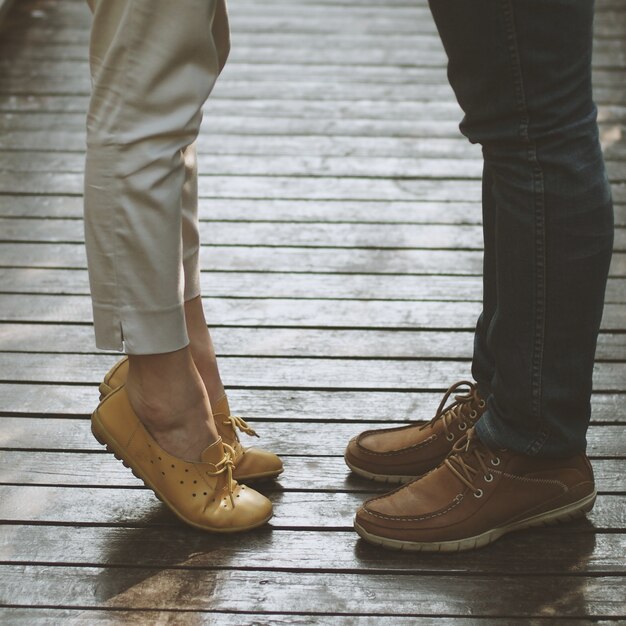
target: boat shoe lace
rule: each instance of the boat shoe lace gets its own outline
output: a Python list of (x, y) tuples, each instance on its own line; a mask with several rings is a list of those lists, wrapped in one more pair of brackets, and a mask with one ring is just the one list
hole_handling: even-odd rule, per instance
[(483, 497), (483, 490), (476, 486), (475, 482), (481, 478), (488, 483), (492, 482), (494, 477), (490, 470), (500, 465), (501, 459), (481, 442), (473, 428), (455, 444), (452, 451), (444, 463), (455, 476), (472, 491), (476, 498)]
[(235, 507), (235, 503), (233, 495), (233, 489), (237, 484), (233, 477), (233, 471), (235, 467), (235, 463), (234, 460), (236, 456), (235, 450), (229, 445), (223, 442), (224, 451), (225, 453), (223, 458), (219, 462), (215, 464), (216, 470), (214, 472), (206, 470), (207, 475), (212, 476), (217, 476), (226, 472), (227, 478), (227, 483), (230, 500), (233, 507)]
[[(437, 422), (441, 421), (448, 441), (452, 441), (454, 436), (450, 429), (451, 425), (458, 421), (458, 428), (462, 431), (473, 425), (478, 416), (477, 407), (482, 409), (485, 405), (485, 401), (479, 396), (477, 385), (469, 381), (459, 381), (449, 388), (442, 399), (436, 412), (434, 417), (420, 428), (422, 430), (434, 428)], [(453, 402), (447, 406), (446, 405), (451, 396), (456, 393)], [(467, 387), (466, 393), (458, 393), (463, 387)]]

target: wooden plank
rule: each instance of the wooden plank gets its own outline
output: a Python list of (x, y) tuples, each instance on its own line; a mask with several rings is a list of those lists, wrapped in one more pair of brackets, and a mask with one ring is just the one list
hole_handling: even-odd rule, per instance
[[(311, 422), (328, 421), (367, 422), (373, 419), (384, 419), (395, 424), (414, 419), (431, 419), (446, 388), (430, 392), (394, 392), (376, 391), (360, 392), (356, 396), (354, 392), (314, 390), (287, 390), (231, 389), (226, 380), (233, 411), (248, 418), (264, 420), (269, 418)], [(98, 394), (95, 385), (90, 386), (54, 384), (22, 383), (0, 383), (0, 412), (7, 417), (5, 437), (15, 446), (23, 447), (26, 439), (35, 437), (45, 449), (45, 442), (57, 441), (56, 448), (64, 448), (54, 434), (60, 429), (64, 432), (83, 427), (70, 421), (54, 422), (54, 428), (46, 431), (46, 438), (38, 439), (36, 433), (42, 428), (43, 421), (35, 422), (36, 426), (28, 426), (28, 422), (13, 421), (11, 416), (21, 415), (50, 418), (55, 416), (84, 417), (91, 413), (97, 404)], [(626, 418), (623, 411), (623, 395), (619, 393), (594, 393), (592, 397), (592, 423), (611, 424), (624, 422)], [(85, 441), (89, 441), (93, 449), (93, 442), (85, 434)], [(26, 427), (30, 435), (23, 434)], [(455, 381), (446, 381), (447, 386)], [(70, 448), (79, 443), (75, 441)]]
[[(207, 297), (273, 297), (315, 299), (363, 299), (392, 301), (397, 300), (482, 301), (482, 280), (481, 276), (389, 275), (382, 281), (378, 275), (358, 274), (351, 276), (349, 281), (342, 275), (307, 273), (308, 274), (254, 272), (202, 271), (201, 276), (202, 293)], [(2, 293), (33, 293), (55, 295), (89, 295), (88, 275), (86, 270), (78, 269), (69, 270), (41, 268), (0, 268), (0, 284)], [(622, 302), (626, 279), (613, 277), (608, 283), (607, 302)]]
[[(348, 31), (363, 34), (381, 35), (404, 34), (426, 34), (435, 36), (436, 28), (427, 6), (398, 6), (386, 9), (366, 6), (318, 5), (314, 4), (290, 6), (287, 12), (284, 6), (266, 5), (261, 12), (256, 4), (237, 3), (231, 10), (231, 26), (237, 33), (286, 31), (293, 34), (302, 33), (317, 34), (342, 33)], [(84, 42), (88, 34), (89, 14), (85, 7), (80, 7), (78, 12), (72, 10), (41, 15), (37, 22), (25, 20), (23, 16), (10, 16), (6, 21), (12, 35), (26, 28), (39, 34), (60, 32), (56, 39)], [(606, 9), (596, 14), (594, 34), (596, 38), (616, 38), (621, 36), (623, 11)], [(76, 23), (78, 15), (81, 23)]]
[[(254, 326), (279, 327), (399, 329), (408, 330), (420, 329), (439, 330), (473, 330), (481, 308), (478, 302), (448, 302), (422, 301), (418, 306), (412, 301), (387, 302), (374, 300), (321, 300), (221, 298), (205, 298), (205, 308), (211, 326)], [(11, 322), (90, 323), (92, 319), (90, 298), (83, 296), (15, 295), (4, 295), (0, 303), (0, 321)], [(623, 329), (626, 312), (625, 304), (605, 304), (601, 330), (608, 331)]]
[[(234, 327), (226, 329), (218, 327), (210, 330), (219, 356), (343, 357), (348, 358), (408, 359), (417, 358), (467, 360), (472, 358), (473, 346), (473, 331), (463, 331), (381, 330), (277, 328), (250, 328)], [(0, 327), (0, 351), (31, 353), (83, 353), (90, 354), (95, 352), (93, 329), (87, 325), (3, 323)], [(626, 336), (622, 333), (600, 333), (595, 360), (626, 361)]]
[[(411, 100), (421, 102), (447, 100), (453, 99), (452, 90), (443, 77), (440, 84), (425, 83), (420, 85), (410, 84), (380, 84), (349, 82), (308, 81), (303, 79), (287, 81), (263, 80), (260, 74), (254, 74), (249, 79), (240, 81), (220, 79), (212, 95), (213, 98), (246, 99), (258, 98), (342, 100), (387, 99), (391, 101)], [(29, 93), (36, 95), (72, 95), (87, 96), (90, 90), (89, 77), (82, 74), (73, 78), (72, 82), (48, 76), (30, 77), (0, 78), (0, 91), (8, 95), (21, 95)], [(594, 99), (601, 105), (619, 104), (626, 99), (626, 87), (622, 86), (623, 78), (620, 74), (621, 70), (601, 70), (596, 73)], [(55, 36), (54, 30), (42, 30), (37, 35), (33, 33), (29, 35), (32, 45)]]
[[(381, 203), (370, 201), (319, 201), (267, 199), (220, 199), (202, 198), (199, 207), (201, 221), (239, 221), (268, 221), (350, 223), (381, 223)], [(481, 224), (481, 210), (479, 202), (458, 202), (452, 203), (409, 201), (392, 201), (384, 203), (384, 223), (406, 224), (416, 223)], [(4, 217), (57, 218), (82, 218), (82, 198), (70, 196), (37, 196), (0, 194), (0, 215)], [(616, 226), (626, 226), (626, 205), (615, 203)]]
[[(417, 251), (343, 250), (272, 248), (217, 246), (209, 248), (203, 246), (200, 251), (201, 266), (216, 271), (262, 271), (335, 273), (368, 274), (422, 274), (427, 273), (469, 275), (480, 275), (482, 266), (482, 253), (472, 251)], [(0, 248), (0, 267), (37, 267), (86, 269), (84, 246), (72, 244), (18, 244), (3, 244)], [(626, 276), (626, 255), (615, 254), (613, 260), (613, 275)]]
[[(237, 99), (217, 98), (207, 100), (202, 128), (203, 134), (210, 135), (218, 128), (221, 134), (227, 132), (232, 120), (238, 119), (243, 126), (236, 134), (241, 134), (246, 128), (246, 118), (256, 118), (255, 124), (264, 125), (265, 129), (280, 128), (276, 123), (285, 124), (289, 119), (305, 124), (308, 119), (320, 125), (318, 134), (323, 135), (324, 125), (334, 120), (341, 121), (341, 133), (349, 132), (351, 122), (370, 123), (372, 129), (377, 128), (375, 122), (381, 123), (380, 129), (395, 127), (381, 124), (394, 121), (415, 124), (409, 135), (415, 134), (424, 122), (430, 123), (430, 136), (450, 135), (466, 145), (466, 153), (482, 161), (482, 154), (459, 133), (458, 124), (464, 115), (456, 101), (445, 100), (421, 102), (376, 100), (372, 99), (320, 101), (304, 99)], [(58, 95), (40, 96), (0, 96), (0, 127), (3, 131), (16, 130), (59, 130), (84, 134), (87, 98)], [(598, 120), (602, 128), (607, 129), (613, 124), (623, 124), (626, 120), (626, 107), (618, 103), (598, 106)], [(22, 63), (0, 58), (0, 69), (6, 73), (22, 74), (32, 66), (30, 59)], [(46, 75), (60, 65), (60, 61), (51, 61), (48, 69), (44, 61), (36, 65)], [(265, 70), (262, 66), (235, 64), (236, 73), (246, 66), (248, 72)], [(387, 68), (386, 73), (396, 72), (404, 80), (413, 80), (405, 76), (406, 68)], [(87, 66), (78, 67), (72, 62), (67, 72), (87, 71)], [(298, 67), (298, 71), (312, 72), (313, 67)], [(342, 71), (353, 73), (354, 67), (348, 64)], [(271, 68), (272, 73), (281, 72), (282, 68)]]
[(183, 567), (189, 569), (292, 569), (295, 562), (304, 570), (344, 571), (436, 574), (475, 575), (516, 572), (525, 575), (560, 575), (568, 573), (605, 575), (619, 574), (622, 568), (626, 536), (617, 533), (599, 534), (595, 538), (585, 520), (552, 529), (513, 534), (486, 550), (479, 550), (459, 555), (422, 554), (418, 560), (414, 555), (377, 549), (360, 542), (353, 531), (336, 531), (278, 530), (234, 536), (218, 536), (189, 531), (183, 527), (161, 528), (122, 528), (7, 525), (0, 528), (0, 558), (5, 563), (132, 567)]
[[(241, 134), (246, 128), (245, 118), (257, 118), (256, 124), (263, 125), (267, 129), (281, 127), (273, 125), (279, 120), (282, 125), (291, 119), (301, 118), (301, 124), (309, 120), (321, 125), (317, 134), (323, 134), (324, 124), (340, 119), (342, 133), (349, 131), (350, 122), (370, 123), (372, 129), (377, 128), (375, 122), (381, 123), (380, 129), (386, 128), (382, 123), (396, 122), (417, 124), (410, 134), (417, 132), (421, 123), (429, 122), (431, 136), (449, 135), (465, 143), (467, 149), (466, 154), (482, 160), (479, 152), (460, 133), (457, 126), (464, 114), (456, 103), (448, 100), (440, 101), (416, 102), (372, 100), (316, 101), (301, 99), (286, 100), (280, 99), (231, 100), (223, 98), (207, 101), (202, 131), (206, 135), (213, 133), (216, 127), (223, 133), (227, 132), (230, 124), (229, 120), (239, 119), (244, 126), (235, 134)], [(0, 127), (3, 131), (14, 130), (59, 130), (81, 134), (85, 132), (86, 99), (63, 96), (30, 97), (18, 96), (0, 98)], [(598, 120), (602, 128), (610, 128), (609, 124), (618, 124), (626, 122), (626, 107), (618, 104), (598, 106)], [(22, 64), (0, 59), (0, 69), (5, 68), (17, 74), (22, 74), (31, 63)], [(44, 74), (49, 72), (60, 63), (54, 60), (47, 72), (44, 64)], [(353, 66), (346, 66), (346, 70), (353, 71)], [(14, 106), (4, 113), (1, 109)], [(72, 67), (71, 73), (80, 68)], [(79, 101), (83, 106), (77, 109)]]
[[(291, 611), (296, 607), (298, 612), (315, 613), (322, 607), (333, 607), (333, 612), (365, 615), (394, 614), (419, 616), (440, 614), (476, 616), (540, 616), (549, 606), (565, 617), (573, 616), (620, 617), (624, 614), (621, 580), (614, 577), (592, 577), (545, 576), (524, 578), (524, 595), (519, 594), (519, 579), (513, 576), (478, 576), (464, 580), (462, 585), (454, 576), (430, 576), (381, 574), (373, 576), (335, 573), (253, 572), (171, 569), (155, 570), (86, 568), (6, 565), (0, 567), (2, 597), (16, 605), (33, 604), (73, 607), (97, 607), (178, 609), (183, 601), (187, 608), (198, 610), (258, 611), (266, 612)], [(486, 594), (479, 591), (497, 585), (499, 594)]]
[[(483, 243), (482, 227), (475, 225), (440, 225), (434, 224), (404, 225), (400, 228), (393, 224), (343, 224), (309, 223), (305, 229), (298, 223), (228, 222), (203, 222), (200, 226), (200, 238), (204, 246), (219, 245), (227, 242), (229, 246), (251, 246), (336, 248), (412, 249), (482, 250)], [(0, 219), (0, 242), (65, 243), (84, 243), (84, 226), (82, 221), (57, 219), (51, 220), (38, 220), (14, 218)], [(618, 249), (622, 246), (626, 251), (626, 231), (621, 238), (618, 230), (616, 245)]]
[[(382, 362), (378, 359), (299, 358), (237, 357), (223, 356), (220, 361), (220, 369), (223, 377), (237, 388), (327, 389), (360, 390), (415, 391), (439, 389), (450, 381), (463, 379), (469, 375), (470, 364), (464, 361), (410, 360), (391, 360)], [(0, 353), (0, 380), (4, 382), (43, 382), (51, 384), (66, 383), (95, 384), (100, 382), (104, 373), (116, 362), (117, 357), (110, 355), (69, 354), (61, 358), (53, 354)], [(620, 392), (626, 379), (626, 363), (600, 363), (594, 367), (594, 388), (600, 392)]]
[[(146, 527), (179, 527), (183, 524), (147, 489), (67, 487), (54, 487), (25, 485), (17, 486), (0, 485), (0, 520), (5, 523), (92, 525)], [(270, 528), (285, 529), (351, 529), (354, 513), (367, 496), (363, 494), (336, 492), (331, 493), (290, 491), (280, 491), (259, 485), (258, 490), (271, 496), (275, 514), (270, 524)], [(625, 495), (599, 495), (594, 507), (587, 517), (597, 532), (609, 531), (622, 531), (626, 528)]]
[[(382, 280), (376, 275), (360, 274), (351, 276), (348, 282), (343, 275), (321, 274), (294, 274), (286, 272), (265, 273), (259, 272), (217, 272), (205, 271), (200, 273), (202, 293), (207, 297), (236, 297), (250, 298), (267, 297), (317, 299), (357, 299), (394, 301), (398, 300), (415, 301), (482, 301), (482, 278), (478, 276), (388, 275)], [(87, 272), (79, 269), (73, 270), (38, 268), (0, 268), (1, 293), (10, 294), (89, 295), (89, 286)], [(621, 304), (626, 301), (626, 278), (609, 278), (604, 302)], [(608, 344), (603, 348), (617, 354), (623, 344), (621, 336), (614, 336), (615, 344)], [(42, 340), (46, 337), (46, 330), (41, 328)], [(64, 331), (83, 333), (83, 329), (71, 330)]]
[[(424, 274), (481, 275), (482, 265), (482, 253), (478, 251), (407, 250), (333, 249), (240, 247), (234, 246), (202, 246), (200, 252), (201, 266), (214, 271), (304, 272), (310, 273), (375, 274), (381, 275), (393, 274), (420, 275)], [(85, 247), (75, 244), (48, 244), (8, 243), (0, 246), (0, 267), (17, 267), (86, 269)], [(626, 277), (626, 253), (614, 253), (610, 270), (610, 277)]]
[[(227, 241), (230, 246), (241, 246), (369, 248), (380, 250), (422, 249), (483, 250), (483, 238), (482, 227), (471, 225), (446, 225), (436, 224), (404, 225), (400, 228), (394, 224), (345, 224), (309, 223), (305, 229), (298, 223), (224, 222), (215, 221), (200, 223), (200, 238), (204, 246), (219, 245)], [(0, 242), (13, 243), (21, 242), (40, 243), (84, 243), (84, 226), (81, 221), (59, 219), (40, 221), (24, 218), (0, 218)], [(626, 229), (616, 229), (614, 250), (626, 252)]]
[[(51, 486), (124, 487), (143, 487), (143, 483), (137, 479), (111, 455), (82, 452), (60, 452), (12, 450), (3, 450), (0, 459), (0, 484)], [(342, 457), (315, 456), (309, 446), (306, 456), (282, 456), (286, 472), (278, 479), (283, 490), (360, 492), (367, 493), (389, 491), (389, 486), (379, 485), (352, 475), (347, 469)], [(626, 459), (600, 459), (593, 462), (597, 490), (603, 493), (626, 493)]]
[[(252, 176), (203, 176), (199, 178), (200, 197), (228, 198), (270, 198), (324, 200), (376, 200), (380, 202), (395, 200), (416, 200), (450, 202), (480, 199), (480, 181), (450, 180), (443, 186), (440, 181), (425, 179), (391, 179), (312, 177)], [(75, 174), (40, 173), (36, 178), (26, 176), (21, 178), (7, 172), (0, 172), (0, 187), (7, 193), (82, 195), (83, 176)], [(618, 202), (626, 199), (626, 183), (612, 184), (612, 190)]]
[[(235, 32), (233, 36), (233, 45), (228, 61), (228, 69), (240, 63), (255, 63), (268, 64), (280, 59), (281, 64), (303, 66), (314, 65), (353, 65), (417, 67), (445, 67), (447, 59), (439, 41), (433, 37), (401, 35), (397, 45), (389, 46), (383, 37), (376, 37), (378, 45), (367, 46), (364, 36), (343, 34), (326, 36), (331, 38), (326, 47), (317, 46), (315, 56), (311, 56), (311, 47), (315, 47), (313, 37), (304, 33), (299, 46), (294, 46), (291, 38), (279, 37), (273, 40), (272, 35)], [(86, 56), (85, 44), (60, 44), (43, 41), (39, 46), (25, 47), (14, 41), (3, 44), (4, 58), (10, 58), (30, 71), (34, 63), (57, 61), (76, 61), (84, 63)], [(619, 39), (595, 40), (593, 51), (593, 68), (623, 68), (626, 64), (625, 47)], [(4, 60), (0, 59), (0, 68)], [(282, 33), (288, 37), (290, 33)]]
[[(211, 333), (219, 356), (253, 356), (375, 358), (384, 359), (409, 358), (427, 358), (467, 360), (472, 356), (473, 332), (443, 332), (355, 330), (256, 328), (214, 328)], [(67, 352), (91, 354), (95, 353), (93, 329), (88, 326), (33, 324), (5, 324), (0, 325), (0, 351), (22, 353), (55, 353), (62, 354)], [(603, 336), (599, 356), (600, 360), (607, 355), (618, 359), (626, 354), (626, 338), (612, 334)]]
[[(261, 439), (242, 437), (245, 445), (260, 445), (286, 456), (305, 456), (316, 453), (331, 456), (342, 456), (349, 439), (367, 429), (374, 429), (403, 424), (402, 414), (396, 411), (396, 402), (391, 402), (379, 413), (373, 413), (374, 406), (368, 403), (368, 396), (352, 394), (353, 404), (353, 414), (360, 410), (352, 422), (346, 421), (346, 416), (322, 409), (318, 415), (310, 417), (311, 409), (289, 419), (290, 412), (285, 409), (281, 418), (258, 416), (263, 407), (257, 408), (257, 413), (239, 410), (244, 407), (238, 403), (233, 405), (238, 414), (243, 414), (258, 431)], [(50, 417), (0, 417), (3, 428), (0, 444), (4, 449), (28, 451), (35, 450), (54, 452), (104, 452), (91, 435), (89, 419), (65, 419)], [(626, 447), (626, 434), (622, 425), (597, 425), (593, 424), (587, 434), (588, 445), (587, 452), (592, 459), (623, 459)], [(424, 394), (420, 401), (415, 401), (410, 418), (432, 418), (438, 403), (427, 401), (438, 399), (433, 395)], [(325, 432), (324, 448), (312, 447), (310, 441), (318, 441), (321, 431)], [(93, 390), (90, 411), (97, 405), (97, 391)], [(398, 394), (399, 410), (406, 394)], [(236, 400), (240, 395), (232, 395), (231, 399)], [(279, 393), (274, 400), (282, 398)]]
[[(213, 175), (343, 176), (354, 177), (428, 178), (441, 179), (451, 178), (478, 179), (482, 174), (482, 161), (471, 158), (463, 158), (433, 158), (361, 157), (273, 156), (269, 160), (267, 156), (231, 155), (202, 155), (199, 159), (200, 176), (204, 172), (209, 172)], [(0, 168), (18, 174), (44, 172), (70, 173), (82, 172), (84, 168), (84, 156), (75, 152), (6, 151), (0, 153)], [(606, 161), (607, 172), (611, 180), (624, 179), (624, 161)]]
[[(250, 624), (268, 626), (312, 626), (331, 623), (335, 626), (377, 626), (391, 624), (399, 626), (414, 626), (416, 617), (394, 616), (390, 618), (379, 616), (342, 616), (337, 614), (316, 616), (310, 614), (298, 615), (292, 612), (281, 614), (256, 613), (250, 612), (245, 615), (221, 612), (186, 611), (181, 614), (176, 612), (138, 609), (128, 610), (105, 609), (60, 609), (31, 607), (29, 608), (0, 608), (0, 620), (6, 623), (31, 625), (34, 619), (39, 626), (56, 626), (60, 623), (67, 624), (76, 624), (85, 623), (102, 625), (107, 624), (115, 625), (131, 623), (138, 626), (153, 626), (157, 624), (167, 624), (171, 626), (183, 626), (190, 623), (198, 624), (216, 620), (223, 626), (241, 626), (243, 620)], [(419, 626), (457, 626), (458, 617), (427, 617), (419, 615)], [(468, 626), (489, 626), (501, 624), (501, 618), (480, 617), (480, 618), (463, 618), (463, 625)], [(573, 626), (588, 626), (589, 620), (585, 618), (569, 618), (567, 623)], [(555, 622), (549, 618), (533, 618), (533, 626), (550, 626)], [(507, 618), (507, 626), (527, 626), (529, 620), (523, 619)], [(595, 626), (612, 626), (614, 621), (594, 620)]]

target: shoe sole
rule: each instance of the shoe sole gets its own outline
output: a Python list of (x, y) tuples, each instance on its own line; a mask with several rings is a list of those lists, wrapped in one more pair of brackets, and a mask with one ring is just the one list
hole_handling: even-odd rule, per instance
[(251, 530), (259, 527), (265, 524), (271, 519), (273, 514), (270, 514), (267, 518), (248, 526), (228, 528), (214, 528), (200, 525), (188, 519), (175, 508), (169, 501), (166, 496), (153, 486), (149, 480), (140, 475), (140, 470), (133, 466), (133, 460), (129, 455), (125, 454), (122, 448), (106, 430), (97, 416), (97, 412), (93, 412), (91, 419), (91, 428), (94, 438), (110, 452), (117, 459), (126, 467), (131, 470), (134, 476), (143, 482), (155, 495), (163, 503), (182, 521), (186, 524), (204, 531), (220, 533), (233, 533)]
[(545, 526), (574, 520), (582, 516), (593, 508), (598, 493), (594, 491), (593, 493), (578, 501), (557, 509), (488, 531), (479, 535), (458, 540), (441, 542), (419, 542), (403, 541), (382, 537), (368, 532), (354, 520), (354, 527), (356, 531), (362, 538), (370, 543), (391, 549), (398, 550), (430, 552), (458, 552), (483, 547), (495, 541), (502, 536), (508, 533), (529, 528)]
[[(260, 481), (264, 481), (276, 478), (285, 470), (281, 469), (282, 470), (243, 476), (237, 476), (235, 471), (232, 476), (238, 481), (250, 483)], [(99, 385), (100, 401), (104, 400), (104, 398), (115, 390), (115, 389), (109, 386), (104, 382)]]
[(403, 484), (412, 481), (419, 477), (419, 475), (404, 476), (402, 475), (389, 475), (372, 473), (357, 467), (350, 463), (344, 455), (345, 462), (351, 471), (360, 476), (376, 482), (391, 484)]

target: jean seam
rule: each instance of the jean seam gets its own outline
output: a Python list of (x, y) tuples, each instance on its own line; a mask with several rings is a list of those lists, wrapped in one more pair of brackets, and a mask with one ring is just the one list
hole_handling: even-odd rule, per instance
[(535, 438), (527, 447), (527, 454), (537, 454), (545, 443), (549, 435), (549, 430), (541, 420), (542, 379), (543, 357), (545, 342), (546, 308), (546, 235), (545, 222), (544, 179), (537, 153), (537, 146), (530, 136), (530, 119), (523, 81), (523, 77), (515, 29), (514, 11), (511, 0), (501, 0), (508, 46), (510, 64), (515, 90), (517, 108), (520, 116), (519, 129), (520, 138), (527, 143), (527, 160), (532, 169), (532, 193), (535, 225), (534, 254), (535, 289), (534, 296), (534, 333), (531, 364), (531, 412), (539, 429)]

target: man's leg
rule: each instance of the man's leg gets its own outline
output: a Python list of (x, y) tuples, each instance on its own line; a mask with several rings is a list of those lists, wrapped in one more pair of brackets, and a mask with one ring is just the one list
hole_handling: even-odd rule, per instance
[(585, 434), (589, 420), (593, 364), (611, 252), (613, 227), (610, 194), (598, 139), (596, 112), (591, 93), (592, 1), (484, 0), (472, 4), (471, 11), (455, 0), (436, 0), (431, 6), (449, 58), (449, 78), (466, 116), (460, 128), (472, 142), (481, 142), (495, 206), (496, 307), (488, 328), (486, 346), (495, 363), (488, 408), (477, 425), (478, 434), (488, 443), (533, 455), (564, 456), (585, 450)]
[(367, 540), (390, 547), (418, 550), (459, 550), (482, 546), (511, 531), (575, 517), (592, 508), (595, 497), (593, 473), (584, 453), (595, 347), (612, 247), (612, 206), (597, 135), (596, 111), (591, 98), (592, 1), (588, 0), (477, 0), (469, 4), (457, 0), (432, 0), (431, 7), (449, 58), (449, 78), (466, 116), (461, 127), (470, 140), (483, 144), (486, 178), (495, 202), (495, 246), (496, 304), (490, 320), (486, 321), (487, 301), (478, 328), (474, 366), (477, 377), (487, 371), (481, 355), (488, 354), (494, 366), (489, 388), (488, 409), (441, 466), (393, 493), (366, 502), (356, 515), (355, 528)]

